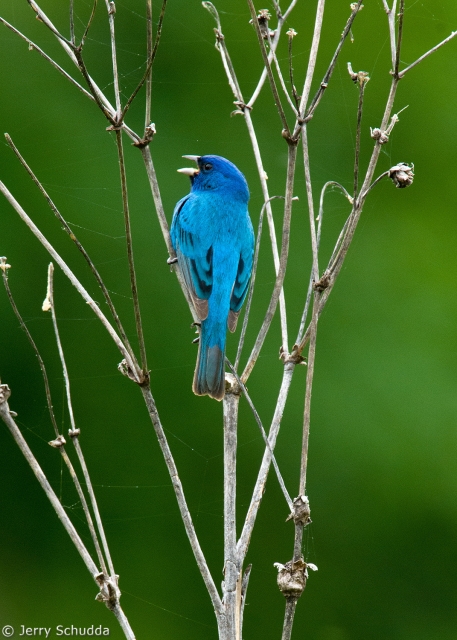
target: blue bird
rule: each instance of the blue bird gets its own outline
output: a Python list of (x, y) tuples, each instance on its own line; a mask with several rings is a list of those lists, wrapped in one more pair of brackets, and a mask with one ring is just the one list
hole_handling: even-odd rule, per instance
[(192, 388), (196, 395), (208, 395), (220, 401), (225, 395), (225, 350), (227, 329), (235, 331), (239, 314), (248, 290), (252, 268), (254, 248), (254, 233), (248, 210), (249, 190), (245, 177), (234, 164), (222, 157), (214, 155), (200, 156), (182, 156), (197, 163), (198, 168), (182, 169), (177, 171), (190, 176), (191, 192), (177, 203), (174, 212), (171, 229), (171, 238), (189, 295), (201, 324), (198, 355)]

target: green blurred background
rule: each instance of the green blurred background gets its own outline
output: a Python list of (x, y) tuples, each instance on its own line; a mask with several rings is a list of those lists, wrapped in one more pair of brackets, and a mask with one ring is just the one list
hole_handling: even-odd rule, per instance
[[(416, 178), (413, 187), (400, 192), (386, 179), (370, 195), (347, 260), (319, 326), (307, 486), (313, 521), (306, 534), (305, 557), (320, 568), (312, 575), (298, 607), (294, 637), (315, 640), (449, 640), (457, 638), (457, 490), (456, 241), (456, 39), (409, 74), (400, 84), (394, 111), (409, 105), (380, 156), (377, 175), (400, 161), (415, 163)], [(115, 370), (120, 357), (93, 315), (60, 272), (56, 273), (55, 300), (70, 373), (76, 417), (123, 593), (122, 603), (138, 638), (216, 638), (217, 631), (210, 603), (187, 542), (163, 459), (138, 390)], [(98, 265), (133, 341), (135, 334), (129, 289), (115, 143), (97, 109), (18, 37), (0, 27), (1, 130), (9, 133)], [(190, 316), (178, 284), (166, 264), (167, 257), (139, 152), (126, 141), (127, 169), (137, 272), (154, 396), (179, 469), (198, 534), (217, 584), (222, 580), (222, 447), (221, 404), (192, 395), (191, 382), (196, 354)], [(218, 153), (229, 158), (245, 172), (251, 189), (251, 215), (256, 226), (262, 202), (253, 156), (242, 117), (229, 118), (233, 99), (214, 45), (213, 20), (197, 0), (170, 0), (154, 72), (153, 118), (158, 131), (152, 150), (169, 221), (176, 201), (188, 191), (188, 179), (176, 173), (182, 154)], [(93, 600), (97, 589), (5, 427), (0, 428), (0, 626), (104, 625), (115, 639), (123, 637), (108, 609)], [(363, 121), (362, 168), (373, 148), (368, 129), (379, 125), (391, 79), (387, 23), (381, 0), (367, 0), (341, 55), (332, 82), (309, 128), (315, 196), (328, 179), (351, 187), (358, 92), (347, 75), (346, 62), (370, 73)], [(0, 376), (13, 389), (10, 404), (25, 436), (85, 541), (88, 537), (78, 499), (58, 456), (46, 443), (53, 437), (37, 362), (1, 289)], [(9, 257), (11, 289), (48, 366), (57, 417), (65, 434), (69, 426), (62, 377), (49, 317), (40, 311), (46, 288), (47, 254), (5, 201), (1, 200), (0, 254)], [(294, 535), (276, 479), (270, 477), (247, 560), (253, 564), (245, 615), (245, 638), (280, 638), (284, 605), (272, 563), (290, 560)], [(102, 300), (82, 260), (5, 143), (0, 144), (0, 177), (94, 295)], [(454, 0), (407, 1), (402, 62), (407, 65), (457, 27), (457, 7)], [(311, 263), (302, 165), (299, 161), (292, 227), (291, 259), (285, 285), (291, 341), (296, 337)], [(245, 97), (254, 89), (262, 64), (244, 0), (218, 1), (227, 42)], [(132, 90), (144, 70), (145, 3), (141, 0), (118, 0), (116, 19), (120, 71), (124, 97)], [(267, 85), (253, 112), (272, 196), (284, 192), (287, 148)], [(297, 495), (305, 368), (296, 371), (276, 453), (291, 495)], [(281, 374), (279, 325), (276, 320), (248, 386), (266, 426), (271, 418)], [(239, 518), (246, 512), (263, 448), (255, 423), (242, 400), (239, 434)], [(1, 14), (75, 74), (60, 47), (23, 0), (0, 0)], [(104, 3), (100, 4), (85, 52), (91, 74), (112, 97), (109, 42)], [(315, 88), (322, 77), (350, 11), (348, 2), (328, 0)], [(297, 85), (303, 84), (316, 3), (300, 2), (287, 23), (300, 34), (294, 41)], [(265, 234), (245, 358), (265, 312), (274, 279), (268, 242)], [(325, 265), (348, 211), (348, 203), (337, 193), (327, 195), (321, 262)], [(60, 29), (68, 34), (66, 1), (43, 0), (42, 6)], [(143, 95), (127, 118), (137, 132), (143, 129)], [(75, 0), (78, 34), (90, 11), (90, 0)], [(286, 71), (287, 52), (284, 43), (278, 55)], [(281, 229), (281, 207), (274, 203), (277, 229)], [(238, 333), (228, 343), (233, 358)], [(154, 1), (155, 22), (160, 5)]]

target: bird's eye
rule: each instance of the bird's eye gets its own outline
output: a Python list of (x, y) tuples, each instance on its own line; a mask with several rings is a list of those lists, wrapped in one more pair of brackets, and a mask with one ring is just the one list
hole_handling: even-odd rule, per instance
[(213, 167), (214, 166), (210, 163), (208, 162), (203, 165), (203, 169), (206, 171), (210, 171)]

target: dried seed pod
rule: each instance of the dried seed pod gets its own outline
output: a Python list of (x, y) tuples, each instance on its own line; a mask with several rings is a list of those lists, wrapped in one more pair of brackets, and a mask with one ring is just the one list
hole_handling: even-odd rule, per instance
[(277, 582), (280, 590), (286, 598), (299, 598), (305, 588), (308, 575), (308, 568), (316, 572), (317, 568), (314, 564), (308, 564), (304, 562), (303, 558), (301, 558), (294, 562), (293, 560), (288, 562), (284, 565), (277, 563), (273, 564), (278, 570)]
[(388, 173), (389, 176), (392, 180), (397, 188), (405, 188), (409, 186), (413, 183), (414, 175), (414, 164), (409, 165), (405, 163), (399, 163), (390, 169)]

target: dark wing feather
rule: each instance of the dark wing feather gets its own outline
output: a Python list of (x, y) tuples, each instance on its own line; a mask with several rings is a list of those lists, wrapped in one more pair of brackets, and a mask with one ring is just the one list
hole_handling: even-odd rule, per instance
[(238, 264), (237, 273), (230, 300), (230, 309), (227, 323), (228, 327), (231, 332), (235, 331), (240, 311), (248, 291), (252, 270), (254, 246), (254, 236), (252, 226), (250, 226), (250, 235), (242, 249)]
[(211, 294), (213, 279), (212, 258), (213, 254), (212, 246), (207, 246), (199, 234), (195, 232), (193, 223), (198, 216), (198, 201), (190, 194), (184, 198), (176, 205), (171, 230), (171, 237), (184, 278), (185, 282), (199, 319), (204, 320), (208, 314), (208, 300)]

